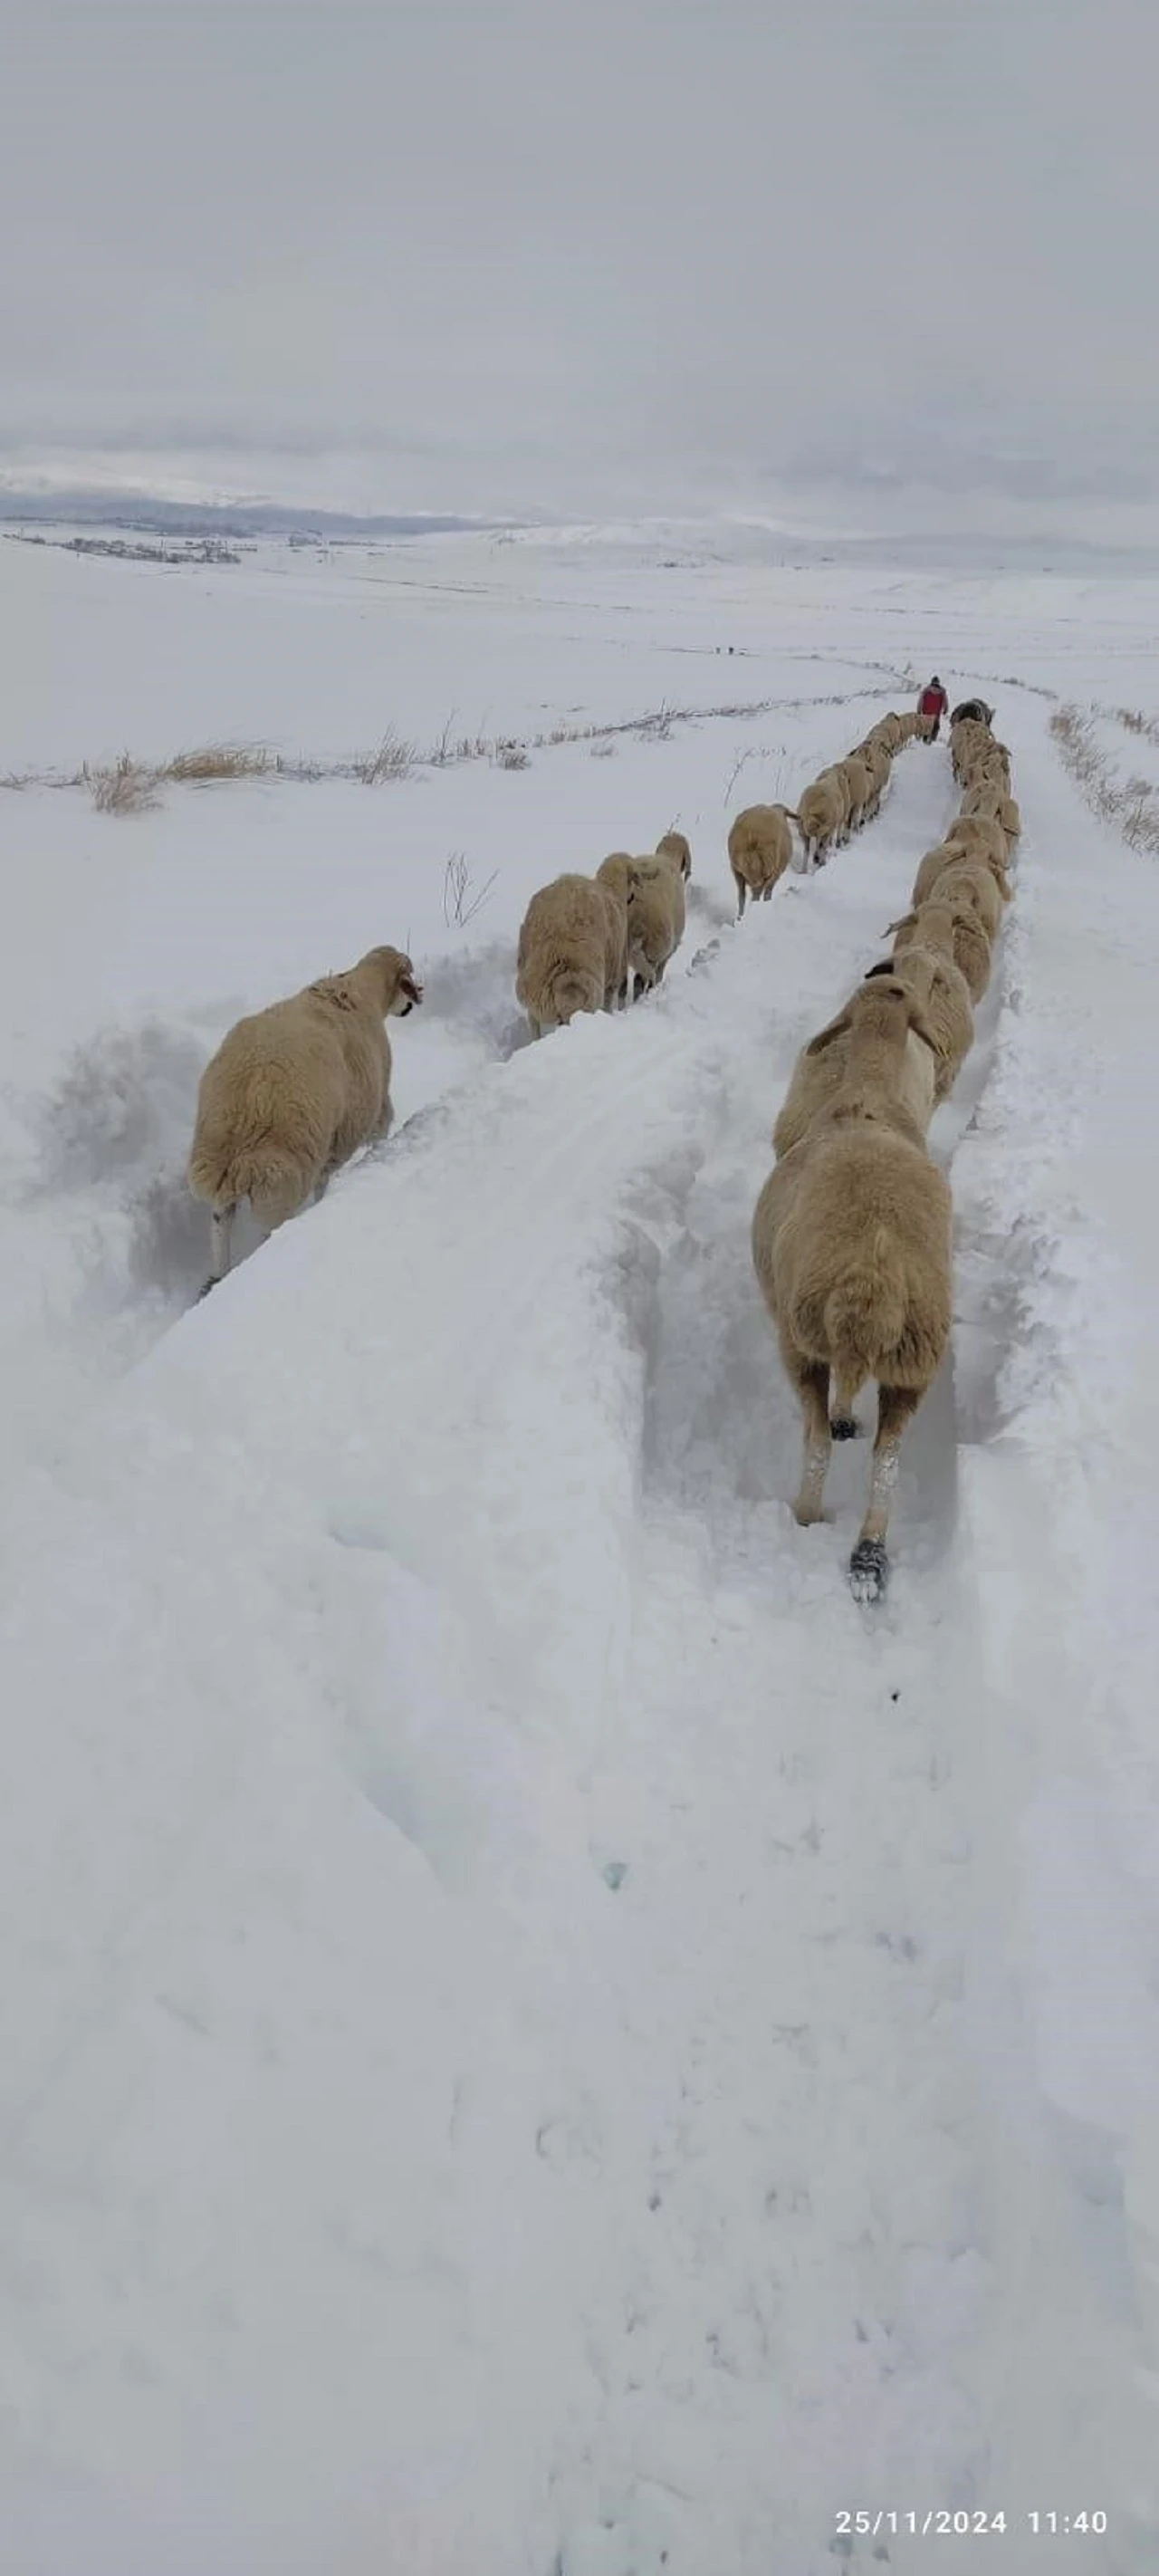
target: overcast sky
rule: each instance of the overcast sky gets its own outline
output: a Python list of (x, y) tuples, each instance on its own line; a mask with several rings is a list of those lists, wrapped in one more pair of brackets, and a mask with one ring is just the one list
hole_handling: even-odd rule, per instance
[(247, 459), (280, 448), (309, 498), (312, 453), (363, 453), (380, 506), (584, 505), (588, 490), (737, 492), (787, 464), (802, 479), (1082, 493), (1159, 489), (1159, 159), (1154, 140), (1159, 22), (1151, 0), (617, 0), (152, 1), (152, 5), (23, 6), (0, 5), (0, 343), (4, 365), (0, 451), (33, 462), (39, 450), (230, 448), (246, 485)]

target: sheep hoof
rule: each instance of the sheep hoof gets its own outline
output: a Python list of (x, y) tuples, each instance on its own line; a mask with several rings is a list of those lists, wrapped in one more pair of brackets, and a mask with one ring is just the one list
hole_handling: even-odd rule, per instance
[(861, 1427), (853, 1417), (840, 1415), (832, 1418), (830, 1425), (831, 1438), (835, 1441), (847, 1441), (861, 1437)]
[(889, 1562), (883, 1541), (861, 1539), (855, 1548), (850, 1559), (850, 1585), (854, 1599), (861, 1603), (872, 1603), (884, 1597), (889, 1577)]

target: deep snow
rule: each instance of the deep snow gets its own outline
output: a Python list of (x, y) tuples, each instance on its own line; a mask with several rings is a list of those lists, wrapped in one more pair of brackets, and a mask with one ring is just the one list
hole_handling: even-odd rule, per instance
[[(825, 2576), (840, 2508), (1005, 2510), (1006, 2537), (858, 2539), (852, 2563), (1142, 2575), (1159, 2553), (1159, 1767), (1153, 1747), (1155, 1393), (1145, 1363), (1156, 1254), (1148, 1188), (1159, 879), (1084, 811), (1047, 730), (1053, 692), (1145, 707), (1150, 587), (839, 581), (656, 557), (616, 542), (381, 551), (370, 670), (356, 574), (262, 549), (242, 567), (196, 576), (6, 547), (6, 654), (23, 673), (0, 759), (18, 770), (232, 735), (340, 754), (396, 723), (430, 742), (450, 713), (511, 736), (689, 706), (782, 702), (643, 738), (537, 749), (526, 772), (473, 762), (375, 791), (338, 783), (169, 791), (159, 812), (113, 822), (75, 791), (28, 787), (0, 800), (11, 900), (4, 974), (3, 1579), (0, 2497), (13, 2576), (761, 2576)], [(945, 750), (904, 755), (880, 819), (828, 868), (732, 927), (723, 842), (729, 810), (803, 780), (889, 701), (911, 652), (960, 691), (992, 678), (1026, 823), (1013, 906), (974, 1052), (932, 1134), (956, 1194), (955, 1353), (906, 1442), (886, 1608), (859, 1612), (843, 1581), (866, 1452), (836, 1453), (827, 1527), (792, 1524), (799, 1429), (749, 1269), (748, 1224), (793, 1052), (872, 956), (954, 801)], [(398, 1133), (193, 1312), (206, 1246), (179, 1182), (198, 1067), (230, 1018), (379, 938), (409, 940), (429, 999), (396, 1033)], [(680, 822), (694, 841), (694, 906), (679, 972), (638, 1011), (523, 1047), (511, 987), (514, 928), (534, 884)], [(103, 641), (49, 701), (35, 678), (77, 600)], [(457, 848), (492, 895), (466, 931), (443, 921), (443, 866)], [(1108, 2512), (1108, 2537), (1030, 2538), (1027, 2513)]]

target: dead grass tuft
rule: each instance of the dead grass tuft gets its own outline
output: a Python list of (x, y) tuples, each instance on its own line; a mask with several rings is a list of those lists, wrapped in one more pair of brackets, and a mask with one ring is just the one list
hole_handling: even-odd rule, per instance
[(261, 745), (208, 745), (180, 753), (164, 765), (160, 775), (175, 783), (201, 784), (235, 780), (263, 775), (273, 767), (271, 756)]
[(355, 764), (355, 774), (364, 785), (373, 786), (406, 779), (412, 774), (418, 754), (415, 742), (400, 737), (393, 727), (387, 727), (376, 751)]
[(91, 786), (94, 805), (98, 812), (119, 816), (139, 813), (156, 807), (159, 802), (157, 772), (134, 760), (126, 750), (112, 768), (98, 769), (85, 773), (87, 783)]
[[(1091, 811), (1130, 846), (1159, 856), (1159, 794), (1150, 780), (1135, 774), (1124, 782), (1117, 779), (1097, 739), (1093, 712), (1084, 714), (1075, 704), (1063, 703), (1050, 718), (1050, 731), (1060, 747), (1063, 762)], [(1145, 721), (1137, 727), (1129, 724), (1127, 730), (1149, 732)]]

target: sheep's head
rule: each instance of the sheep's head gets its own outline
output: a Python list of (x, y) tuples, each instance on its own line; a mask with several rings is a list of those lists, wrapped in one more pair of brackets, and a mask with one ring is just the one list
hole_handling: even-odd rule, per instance
[(657, 844), (656, 856), (678, 863), (681, 875), (686, 881), (692, 874), (690, 845), (686, 837), (680, 832), (674, 830), (665, 834)]
[(371, 951), (364, 963), (373, 965), (378, 973), (381, 996), (381, 1007), (384, 1016), (405, 1016), (423, 1000), (423, 988), (416, 979), (411, 959), (395, 948), (384, 946)]
[(880, 975), (866, 981), (838, 1017), (810, 1041), (805, 1053), (814, 1058), (827, 1050), (838, 1038), (848, 1034), (856, 1044), (859, 1035), (903, 1047), (911, 1029), (936, 1053), (937, 1042), (925, 1017), (922, 1002), (888, 965)]
[(630, 853), (613, 851), (601, 864), (596, 872), (597, 882), (629, 908), (641, 883), (638, 868)]

